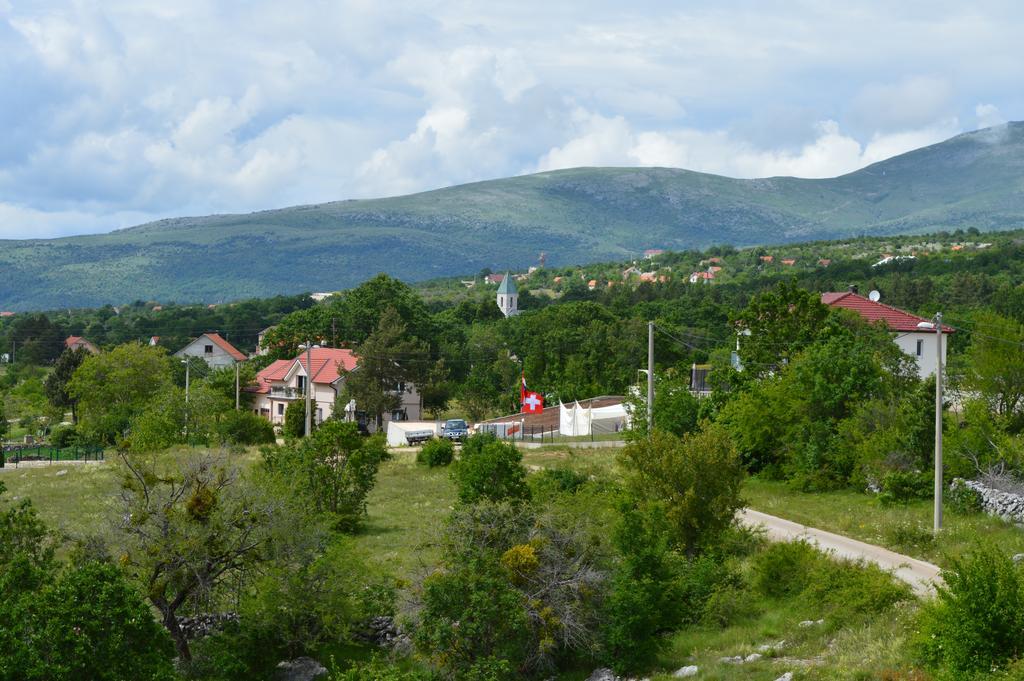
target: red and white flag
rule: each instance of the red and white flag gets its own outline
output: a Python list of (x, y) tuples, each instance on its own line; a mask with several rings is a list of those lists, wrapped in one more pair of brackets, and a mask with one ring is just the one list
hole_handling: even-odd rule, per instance
[(524, 395), (522, 399), (522, 413), (542, 413), (544, 409), (543, 402), (543, 397), (540, 393), (526, 391), (524, 390)]
[(521, 404), (525, 401), (527, 394), (527, 386), (524, 371), (521, 375)]

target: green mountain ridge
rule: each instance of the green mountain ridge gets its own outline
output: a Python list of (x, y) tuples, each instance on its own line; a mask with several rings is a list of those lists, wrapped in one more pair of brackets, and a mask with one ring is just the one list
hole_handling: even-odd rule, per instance
[(381, 271), (411, 282), (484, 269), (520, 268), (534, 263), (542, 251), (551, 265), (629, 258), (650, 247), (679, 250), (727, 243), (740, 246), (975, 227), (984, 231), (1024, 227), (1024, 123), (1011, 123), (965, 134), (882, 161), (846, 175), (827, 179), (770, 178), (738, 179), (672, 168), (577, 168), (474, 183), (393, 198), (342, 201), (244, 214), (168, 219), (104, 234), (45, 240), (0, 240), (0, 310), (19, 310), (93, 306), (142, 299), (185, 302), (219, 302), (246, 297), (348, 288)]

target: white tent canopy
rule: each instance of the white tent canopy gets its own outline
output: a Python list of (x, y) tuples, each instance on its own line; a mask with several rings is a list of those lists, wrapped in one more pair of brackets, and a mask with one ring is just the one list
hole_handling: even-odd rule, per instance
[(559, 434), (566, 436), (578, 436), (602, 433), (611, 433), (618, 432), (629, 427), (629, 416), (624, 404), (620, 404), (594, 408), (582, 407), (578, 401), (569, 406), (560, 403), (560, 421)]

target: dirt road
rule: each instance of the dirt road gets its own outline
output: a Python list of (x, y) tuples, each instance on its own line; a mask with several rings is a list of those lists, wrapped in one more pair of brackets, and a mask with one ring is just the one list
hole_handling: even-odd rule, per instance
[(808, 541), (825, 551), (831, 551), (838, 557), (864, 560), (878, 565), (911, 586), (918, 595), (928, 596), (934, 594), (934, 583), (939, 581), (939, 568), (935, 565), (870, 544), (749, 509), (743, 509), (739, 515), (742, 523), (751, 527), (761, 526), (766, 529), (768, 537), (774, 540), (785, 541), (800, 539)]

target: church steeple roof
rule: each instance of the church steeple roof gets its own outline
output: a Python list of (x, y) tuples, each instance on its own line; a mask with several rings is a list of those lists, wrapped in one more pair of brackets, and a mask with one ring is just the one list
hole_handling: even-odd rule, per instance
[(506, 272), (497, 292), (498, 294), (507, 295), (517, 295), (517, 288), (511, 276)]

